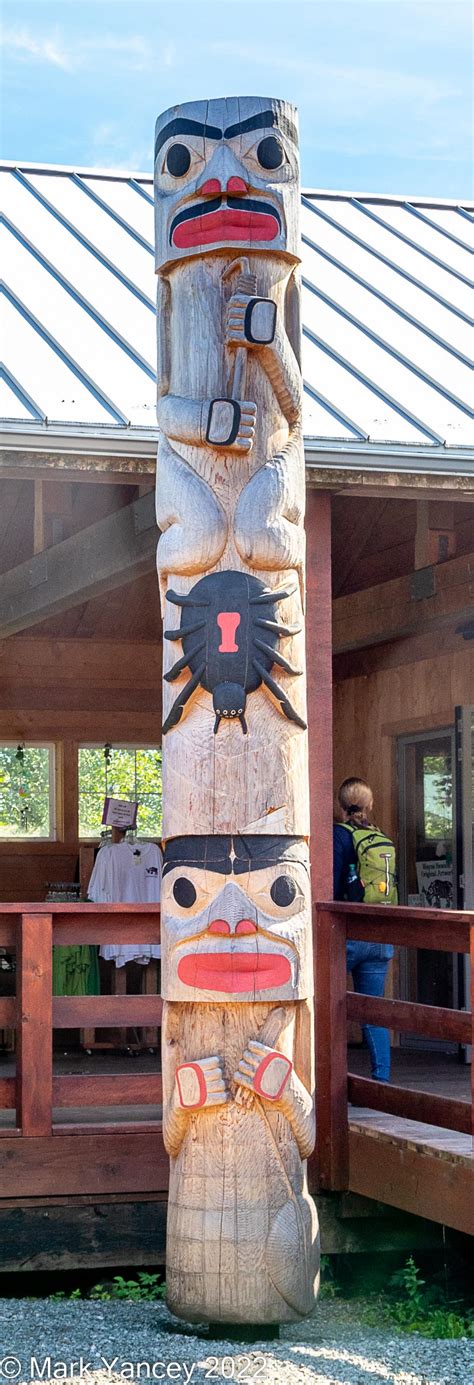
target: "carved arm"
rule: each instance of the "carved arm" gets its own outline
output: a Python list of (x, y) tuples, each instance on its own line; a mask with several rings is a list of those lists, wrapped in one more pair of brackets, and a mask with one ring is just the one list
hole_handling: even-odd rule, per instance
[(240, 1087), (245, 1087), (263, 1100), (270, 1102), (281, 1110), (290, 1124), (296, 1139), (301, 1157), (306, 1158), (313, 1150), (315, 1138), (315, 1119), (313, 1099), (296, 1072), (289, 1058), (285, 1055), (256, 1040), (250, 1040), (234, 1076), (235, 1083)]

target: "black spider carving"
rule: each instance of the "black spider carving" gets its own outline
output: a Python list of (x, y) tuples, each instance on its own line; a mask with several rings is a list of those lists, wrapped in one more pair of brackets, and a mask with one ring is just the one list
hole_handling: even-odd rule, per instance
[(270, 672), (275, 664), (294, 676), (300, 675), (302, 671), (294, 668), (277, 650), (279, 637), (299, 633), (302, 627), (279, 624), (276, 610), (278, 603), (293, 594), (297, 587), (269, 590), (260, 579), (238, 571), (227, 571), (209, 575), (200, 580), (186, 596), (168, 590), (167, 600), (183, 609), (179, 629), (164, 632), (165, 639), (182, 642), (183, 654), (165, 676), (167, 682), (174, 682), (186, 667), (192, 675), (177, 697), (163, 726), (163, 734), (178, 724), (188, 700), (199, 685), (212, 694), (215, 715), (214, 735), (222, 718), (239, 718), (244, 735), (247, 731), (245, 713), (247, 696), (263, 683), (274, 696), (285, 716), (305, 730), (306, 725)]

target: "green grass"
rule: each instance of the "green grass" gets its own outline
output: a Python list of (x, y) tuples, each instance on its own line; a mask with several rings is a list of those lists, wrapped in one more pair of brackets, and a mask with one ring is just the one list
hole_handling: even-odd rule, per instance
[(378, 1296), (375, 1302), (368, 1302), (367, 1309), (363, 1314), (365, 1322), (378, 1326), (383, 1324), (409, 1334), (416, 1332), (428, 1338), (447, 1338), (474, 1337), (474, 1314), (466, 1306), (462, 1299), (451, 1299), (446, 1292), (436, 1284), (427, 1284), (411, 1255), (402, 1268), (389, 1279), (388, 1291)]

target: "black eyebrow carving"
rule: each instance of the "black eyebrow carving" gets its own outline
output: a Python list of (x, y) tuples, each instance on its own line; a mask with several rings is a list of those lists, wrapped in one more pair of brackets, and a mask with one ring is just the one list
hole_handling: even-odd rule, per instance
[(280, 128), (282, 132), (297, 145), (298, 141), (296, 127), (282, 114), (279, 119), (274, 111), (270, 109), (229, 126), (224, 130), (224, 139), (231, 139), (238, 135), (264, 128)]
[(191, 134), (200, 135), (215, 140), (221, 140), (223, 136), (222, 130), (216, 127), (191, 119), (183, 117), (178, 117), (168, 123), (157, 133), (155, 144), (155, 160), (163, 144), (171, 137), (178, 134)]

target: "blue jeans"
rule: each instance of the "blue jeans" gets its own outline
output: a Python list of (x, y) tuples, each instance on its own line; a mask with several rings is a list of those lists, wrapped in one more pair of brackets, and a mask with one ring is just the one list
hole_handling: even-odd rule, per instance
[[(369, 943), (348, 940), (347, 945), (347, 969), (352, 975), (355, 992), (379, 997), (383, 996), (388, 965), (393, 953), (393, 947), (383, 944)], [(390, 1048), (389, 1031), (381, 1027), (370, 1025), (362, 1025), (363, 1039), (369, 1050), (373, 1078), (380, 1081), (388, 1081), (390, 1076)]]

